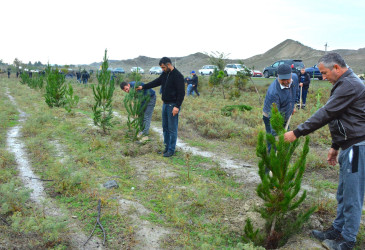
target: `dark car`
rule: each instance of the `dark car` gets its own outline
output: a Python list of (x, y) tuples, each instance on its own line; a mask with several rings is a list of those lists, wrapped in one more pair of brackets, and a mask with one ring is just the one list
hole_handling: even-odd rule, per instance
[(317, 64), (312, 67), (306, 68), (305, 70), (311, 77), (312, 78), (318, 78), (320, 80), (324, 79), (322, 77), (322, 75), (319, 70), (317, 66)]
[(112, 72), (115, 74), (124, 74), (125, 72), (125, 70), (123, 68), (119, 67), (120, 68), (115, 68)]
[(293, 65), (292, 72), (293, 72), (299, 75), (300, 71), (300, 69), (304, 67), (302, 60), (288, 59), (284, 59), (277, 61), (271, 65), (265, 68), (264, 67), (263, 73), (265, 78), (269, 78), (271, 76), (277, 77), (277, 72), (279, 65), (284, 64)]

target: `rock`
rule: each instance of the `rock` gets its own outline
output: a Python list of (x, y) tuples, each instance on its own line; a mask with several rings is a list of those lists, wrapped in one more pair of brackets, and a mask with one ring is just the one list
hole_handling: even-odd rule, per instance
[(114, 188), (118, 188), (119, 186), (115, 180), (110, 180), (112, 181), (109, 181), (103, 184), (104, 187), (108, 189)]

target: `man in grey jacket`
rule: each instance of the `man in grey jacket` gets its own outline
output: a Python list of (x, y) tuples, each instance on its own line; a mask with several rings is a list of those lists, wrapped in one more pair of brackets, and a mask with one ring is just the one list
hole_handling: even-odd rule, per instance
[(337, 193), (337, 216), (330, 228), (324, 231), (313, 230), (312, 235), (316, 238), (322, 241), (325, 246), (330, 249), (351, 249), (355, 246), (356, 238), (360, 225), (365, 189), (365, 86), (359, 78), (354, 74), (352, 70), (347, 68), (346, 64), (342, 57), (336, 53), (328, 53), (319, 60), (318, 66), (324, 78), (333, 84), (330, 97), (326, 104), (321, 108), (311, 117), (306, 121), (298, 126), (294, 131), (287, 132), (284, 136), (286, 141), (292, 142), (300, 136), (304, 136), (328, 124), (331, 133), (332, 141), (332, 145), (329, 151), (327, 160), (330, 165), (336, 165), (339, 147), (341, 149), (338, 160), (340, 165), (340, 170), (339, 183)]

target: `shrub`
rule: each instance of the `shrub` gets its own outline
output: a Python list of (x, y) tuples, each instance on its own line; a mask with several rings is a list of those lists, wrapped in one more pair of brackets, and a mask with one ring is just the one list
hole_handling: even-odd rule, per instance
[(52, 108), (53, 107), (63, 107), (65, 103), (65, 94), (66, 92), (65, 77), (64, 75), (59, 73), (57, 69), (52, 69), (49, 64), (46, 69), (46, 87), (45, 100), (48, 106)]

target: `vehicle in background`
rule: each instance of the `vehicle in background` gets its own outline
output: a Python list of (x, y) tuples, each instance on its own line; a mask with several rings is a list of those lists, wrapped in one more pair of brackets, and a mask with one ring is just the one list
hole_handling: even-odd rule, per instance
[(123, 68), (119, 67), (120, 68), (116, 68), (113, 70), (111, 71), (115, 74), (125, 74), (125, 70)]
[(257, 70), (251, 70), (251, 76), (254, 77), (263, 77), (263, 75), (261, 71)]
[(282, 64), (287, 64), (291, 66), (293, 65), (292, 70), (292, 72), (297, 74), (298, 76), (300, 72), (300, 71), (304, 66), (302, 60), (290, 59), (282, 59), (284, 60), (279, 60), (275, 62), (271, 65), (263, 69), (263, 73), (265, 78), (269, 78), (271, 76), (277, 77), (277, 73), (278, 67)]
[(313, 78), (319, 78), (317, 79), (321, 80), (323, 79), (322, 75), (317, 66), (317, 64), (312, 67), (306, 68), (305, 70), (308, 74), (309, 72), (310, 77)]
[(213, 73), (215, 69), (218, 70), (218, 67), (215, 65), (205, 65), (200, 69), (198, 71), (200, 75), (209, 75), (213, 74)]
[(141, 74), (144, 74), (144, 70), (140, 67), (132, 67), (131, 70), (131, 72), (137, 72)]
[(237, 75), (238, 72), (240, 72), (244, 74), (250, 74), (250, 70), (245, 66), (241, 64), (227, 64), (225, 68), (224, 69), (224, 73), (229, 76), (233, 75)]
[(152, 74), (162, 74), (162, 70), (160, 66), (154, 66), (150, 68), (149, 73)]

